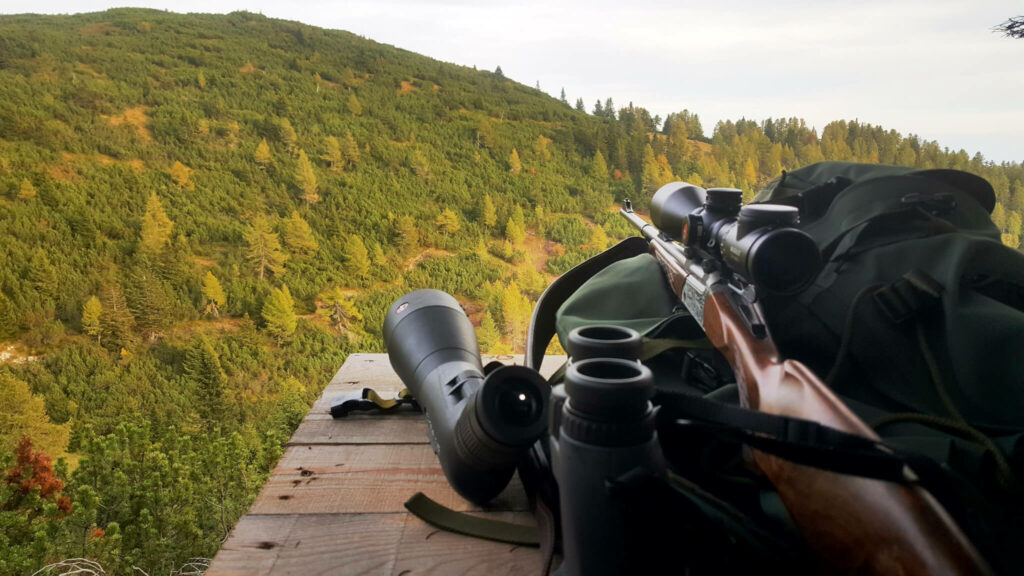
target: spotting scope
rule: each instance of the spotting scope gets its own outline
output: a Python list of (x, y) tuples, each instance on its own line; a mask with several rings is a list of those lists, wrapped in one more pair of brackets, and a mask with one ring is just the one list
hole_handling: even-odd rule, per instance
[(461, 495), (472, 502), (483, 504), (498, 495), (509, 482), (519, 460), (547, 429), (550, 387), (538, 371), (522, 366), (501, 366), (484, 373), (474, 329), (465, 311), (451, 295), (437, 290), (417, 290), (402, 296), (388, 309), (383, 326), (383, 337), (392, 367), (423, 409), (428, 423), (428, 435), (450, 485)]

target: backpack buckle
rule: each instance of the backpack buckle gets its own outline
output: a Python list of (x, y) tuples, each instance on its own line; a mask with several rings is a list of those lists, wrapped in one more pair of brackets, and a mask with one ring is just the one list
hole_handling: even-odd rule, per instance
[(924, 272), (915, 269), (907, 273), (900, 279), (875, 291), (873, 297), (879, 306), (894, 323), (899, 324), (940, 302), (943, 291), (943, 285)]

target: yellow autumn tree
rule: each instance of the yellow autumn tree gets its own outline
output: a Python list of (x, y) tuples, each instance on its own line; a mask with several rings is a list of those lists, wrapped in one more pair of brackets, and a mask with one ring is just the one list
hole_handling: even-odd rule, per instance
[(299, 150), (296, 172), (296, 182), (302, 191), (301, 198), (309, 205), (319, 202), (320, 198), (318, 191), (318, 184), (313, 165), (304, 151)]
[(272, 158), (268, 143), (264, 137), (258, 145), (254, 153), (253, 158), (256, 163), (260, 165), (261, 168), (264, 168), (272, 162)]
[(522, 165), (517, 151), (514, 147), (508, 159), (510, 168), (509, 172), (513, 174), (519, 174), (522, 169)]
[(166, 214), (158, 197), (155, 192), (150, 194), (142, 221), (140, 245), (143, 251), (152, 254), (156, 254), (162, 251), (170, 242), (173, 223)]
[(171, 178), (179, 188), (193, 189), (194, 185), (191, 180), (193, 170), (183, 164), (179, 161), (175, 161), (170, 171)]

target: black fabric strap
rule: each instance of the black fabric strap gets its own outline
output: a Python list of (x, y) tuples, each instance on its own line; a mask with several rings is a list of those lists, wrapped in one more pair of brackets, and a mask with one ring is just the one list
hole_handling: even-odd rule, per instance
[(364, 388), (359, 391), (335, 396), (332, 400), (330, 412), (333, 418), (343, 418), (353, 411), (365, 411), (378, 410), (384, 412), (390, 412), (398, 409), (403, 406), (408, 405), (418, 410), (419, 406), (406, 387), (396, 394), (395, 398), (384, 398), (371, 388)]
[(421, 492), (417, 492), (404, 505), (409, 512), (433, 526), (451, 532), (484, 539), (524, 546), (540, 546), (537, 527), (478, 517), (452, 510), (432, 500)]
[(646, 253), (650, 245), (644, 238), (634, 236), (626, 239), (612, 247), (569, 270), (549, 285), (539, 298), (534, 308), (529, 330), (524, 365), (539, 370), (547, 346), (556, 332), (555, 320), (557, 311), (568, 298), (572, 294), (589, 279), (612, 263)]
[(677, 392), (659, 391), (651, 401), (662, 408), (658, 418), (675, 420), (680, 425), (710, 429), (717, 435), (800, 464), (834, 472), (903, 483), (914, 481), (914, 477), (908, 475), (906, 458), (881, 442), (826, 426), (813, 421), (769, 414), (737, 407), (693, 395)]

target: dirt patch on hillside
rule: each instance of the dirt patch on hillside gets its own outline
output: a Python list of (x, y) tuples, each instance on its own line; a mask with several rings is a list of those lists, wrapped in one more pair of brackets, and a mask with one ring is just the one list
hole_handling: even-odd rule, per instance
[(400, 89), (398, 90), (398, 94), (405, 94), (418, 91), (419, 89), (410, 82), (408, 81), (401, 81), (400, 85)]
[(554, 255), (556, 243), (539, 237), (532, 231), (528, 231), (524, 243), (528, 264), (536, 269), (537, 271), (542, 272), (546, 266), (548, 260)]
[(137, 134), (144, 142), (152, 142), (152, 136), (148, 128), (147, 106), (137, 106), (139, 107), (130, 108), (120, 115), (105, 117), (112, 126), (130, 125), (135, 128)]
[(250, 60), (238, 69), (238, 71), (243, 74), (250, 74), (256, 72), (257, 70)]
[(39, 357), (30, 355), (23, 350), (19, 344), (6, 344), (0, 343), (0, 364), (8, 363), (13, 364), (17, 364), (34, 361), (39, 359)]
[(408, 272), (425, 260), (429, 258), (443, 256), (454, 256), (454, 253), (444, 250), (433, 248), (429, 248), (424, 250), (405, 263), (404, 271)]

